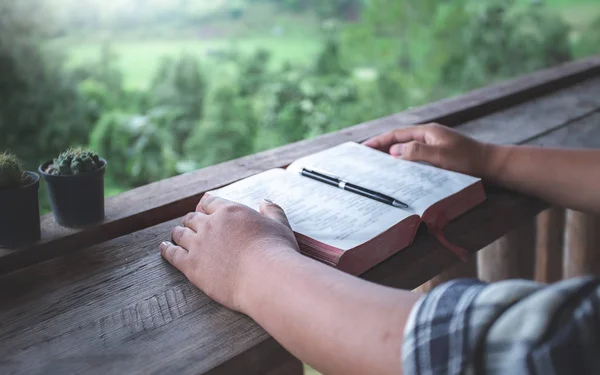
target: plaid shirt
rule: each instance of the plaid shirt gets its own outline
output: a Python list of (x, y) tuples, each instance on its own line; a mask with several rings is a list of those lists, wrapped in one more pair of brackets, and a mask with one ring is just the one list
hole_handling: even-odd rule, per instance
[(455, 280), (439, 286), (421, 299), (413, 309), (407, 322), (403, 352), (403, 371), (405, 375), (444, 374), (538, 374), (542, 375), (565, 374), (600, 374), (600, 279), (578, 278), (563, 281), (549, 286), (530, 281), (512, 280), (489, 284), (476, 280)]

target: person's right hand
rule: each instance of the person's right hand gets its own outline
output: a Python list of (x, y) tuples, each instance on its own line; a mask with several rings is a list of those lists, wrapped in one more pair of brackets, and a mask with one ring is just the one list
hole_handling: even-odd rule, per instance
[(480, 177), (486, 175), (491, 156), (491, 145), (482, 143), (467, 137), (447, 127), (433, 123), (429, 124), (402, 128), (371, 138), (363, 144), (384, 152), (389, 152), (392, 156), (406, 160), (426, 162), (438, 167)]

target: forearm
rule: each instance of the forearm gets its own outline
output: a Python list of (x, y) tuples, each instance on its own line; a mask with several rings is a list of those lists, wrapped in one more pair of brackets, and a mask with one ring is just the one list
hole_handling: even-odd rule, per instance
[(484, 173), (484, 178), (492, 183), (538, 197), (556, 205), (583, 211), (600, 213), (600, 150), (577, 150), (559, 149), (519, 146), (490, 146), (490, 161)]
[(363, 281), (295, 253), (287, 253), (283, 256), (274, 256), (261, 267), (256, 267), (245, 288), (247, 313), (295, 356), (326, 374), (382, 374), (399, 373), (401, 369), (401, 349), (405, 323), (412, 307), (420, 295), (390, 288)]

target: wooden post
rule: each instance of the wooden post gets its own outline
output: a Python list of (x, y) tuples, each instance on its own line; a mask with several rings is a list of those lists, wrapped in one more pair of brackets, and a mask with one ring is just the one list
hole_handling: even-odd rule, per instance
[(591, 275), (600, 276), (600, 216), (574, 211), (569, 211), (567, 217), (567, 247), (565, 252), (564, 265), (564, 272), (565, 278), (569, 278), (586, 275)]
[(478, 260), (479, 278), (485, 281), (492, 282), (516, 278), (533, 279), (534, 272), (535, 230), (535, 218), (529, 219), (520, 226), (502, 238), (487, 247), (478, 253)]
[(450, 280), (461, 278), (477, 278), (477, 261), (476, 254), (471, 254), (467, 263), (459, 261), (449, 268), (434, 278), (415, 289), (416, 292), (425, 293), (429, 292), (433, 288)]
[(555, 207), (541, 213), (537, 219), (537, 234), (535, 276), (537, 281), (548, 283), (556, 282), (562, 280), (563, 268), (563, 255), (566, 211), (562, 208)]

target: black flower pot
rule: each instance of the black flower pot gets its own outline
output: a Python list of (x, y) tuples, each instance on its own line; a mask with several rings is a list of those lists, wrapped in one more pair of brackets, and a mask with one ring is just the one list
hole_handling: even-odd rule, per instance
[(90, 172), (81, 173), (76, 175), (51, 175), (45, 172), (52, 161), (48, 161), (39, 167), (39, 171), (43, 177), (48, 186), (48, 191), (54, 216), (57, 222), (61, 225), (66, 227), (77, 228), (87, 226), (104, 220), (105, 215), (104, 208), (104, 177), (106, 165), (106, 160), (100, 159), (103, 164), (101, 168)]
[(21, 186), (10, 188), (0, 189), (0, 246), (7, 247), (15, 247), (40, 240), (41, 234), (38, 194), (39, 186), (39, 176), (35, 173), (27, 171), (25, 173), (27, 177), (27, 182), (25, 186)]

